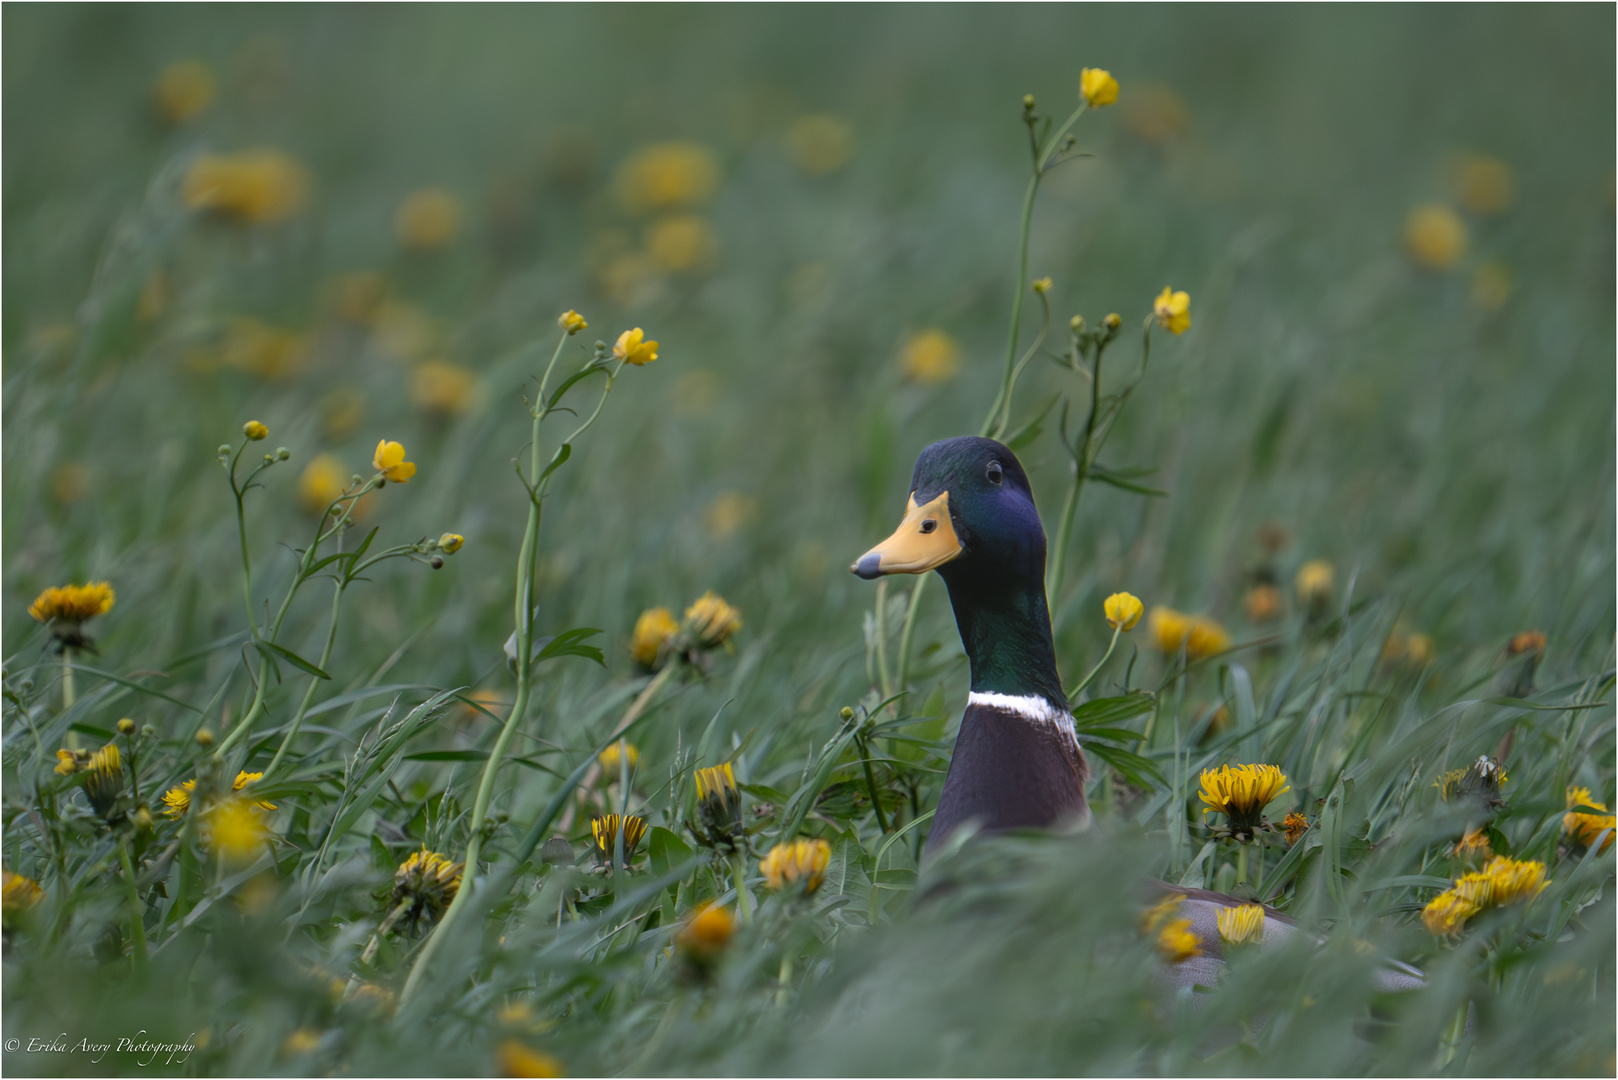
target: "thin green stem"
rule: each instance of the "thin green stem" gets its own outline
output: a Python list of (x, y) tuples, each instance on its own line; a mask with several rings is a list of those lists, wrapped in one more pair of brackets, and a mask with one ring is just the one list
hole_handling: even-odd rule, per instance
[[(303, 722), (319, 684), (322, 680), (315, 676), (311, 676), (306, 692), (294, 716), (288, 731), (270, 764), (265, 770), (265, 778), (273, 776), (300, 730)], [(337, 632), (341, 604), (344, 592), (344, 583), (340, 578), (335, 584), (327, 638), (317, 666), (325, 670), (330, 660)]]
[(1247, 882), (1249, 866), (1249, 843), (1238, 841), (1238, 850), (1236, 884), (1242, 884)]
[(1086, 677), (1068, 695), (1069, 703), (1075, 703), (1079, 695), (1088, 687), (1110, 658), (1114, 651), (1123, 631), (1121, 624), (1115, 628), (1107, 650), (1099, 662), (1094, 666)]
[(931, 575), (925, 574), (918, 577), (912, 590), (908, 607), (901, 634), (896, 679), (894, 685), (897, 691), (902, 691), (907, 687), (917, 616), (921, 600)]
[(997, 437), (1001, 432), (999, 421), (1008, 401), (1017, 355), (1023, 299), (1027, 278), (1027, 259), (1032, 215), (1042, 174), (1037, 160), (1025, 194), (1021, 216), (1018, 255), (1018, 275), (1008, 334), (1008, 345), (1004, 372), (999, 392), (980, 430), (980, 436)]
[(881, 692), (884, 701), (893, 695), (893, 685), (890, 673), (887, 654), (887, 593), (888, 579), (884, 577), (877, 584), (875, 603), (875, 648)]
[(144, 906), (140, 898), (137, 880), (129, 854), (127, 839), (119, 843), (119, 858), (128, 891), (131, 917), (131, 933), (133, 945), (133, 970), (137, 977), (144, 975), (148, 957), (147, 942), (144, 926)]

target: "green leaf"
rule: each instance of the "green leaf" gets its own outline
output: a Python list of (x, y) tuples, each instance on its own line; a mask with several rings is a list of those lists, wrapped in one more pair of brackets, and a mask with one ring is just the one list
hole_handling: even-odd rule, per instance
[(1095, 699), (1085, 703), (1073, 710), (1075, 729), (1081, 731), (1120, 724), (1151, 711), (1155, 703), (1155, 696), (1149, 692), (1136, 690), (1123, 695)]
[(603, 632), (594, 628), (575, 628), (563, 632), (550, 639), (535, 656), (534, 663), (540, 663), (546, 660), (566, 656), (579, 656), (593, 660), (605, 668), (604, 655), (601, 648), (581, 643), (586, 639)]
[(1167, 782), (1153, 761), (1129, 750), (1111, 744), (1090, 742), (1085, 744), (1086, 751), (1095, 754), (1121, 773), (1132, 783), (1144, 789), (1149, 789), (1155, 786), (1167, 786)]
[(693, 858), (695, 852), (676, 833), (662, 826), (652, 826), (648, 841), (649, 866), (653, 874), (660, 875), (667, 874), (674, 868), (682, 865)]
[(603, 371), (604, 370), (592, 365), (582, 369), (564, 381), (551, 396), (546, 403), (547, 411), (554, 409), (558, 402), (573, 385), (595, 373)]
[(1092, 465), (1088, 472), (1088, 478), (1134, 493), (1156, 497), (1164, 497), (1168, 495), (1168, 491), (1152, 488), (1133, 482), (1120, 473), (1105, 469)]
[(1003, 440), (1008, 449), (1019, 451), (1033, 442), (1042, 433), (1044, 421), (1057, 401), (1062, 399), (1060, 394), (1054, 394), (1046, 402), (1025, 424)]
[(331, 676), (320, 668), (287, 649), (270, 641), (258, 640), (253, 643), (262, 650), (268, 649), (275, 655), (307, 673), (324, 680), (330, 680)]
[(405, 760), (433, 762), (459, 762), (486, 761), (490, 751), (482, 749), (463, 749), (460, 750), (426, 751), (405, 755)]
[(572, 452), (571, 443), (562, 443), (555, 453), (552, 460), (535, 481), (535, 487), (569, 460)]

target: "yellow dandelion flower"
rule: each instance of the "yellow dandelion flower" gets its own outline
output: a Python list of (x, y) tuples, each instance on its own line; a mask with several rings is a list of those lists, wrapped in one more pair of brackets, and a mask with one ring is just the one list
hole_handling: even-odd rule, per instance
[(410, 391), (412, 400), (419, 407), (430, 412), (453, 414), (465, 412), (475, 402), (479, 383), (476, 373), (467, 368), (437, 360), (428, 360), (416, 366), (411, 374)]
[(1475, 304), (1487, 311), (1495, 311), (1503, 307), (1514, 289), (1514, 276), (1510, 268), (1501, 262), (1492, 260), (1482, 264), (1474, 274), (1470, 287), (1470, 295)]
[(173, 126), (192, 119), (204, 111), (212, 101), (215, 93), (215, 81), (208, 66), (195, 59), (173, 63), (161, 72), (153, 88), (153, 102), (162, 119)]
[(1493, 854), (1488, 836), (1483, 828), (1476, 828), (1469, 831), (1458, 841), (1452, 845), (1450, 853), (1453, 857), (1466, 858), (1489, 858)]
[(1447, 270), (1454, 266), (1465, 253), (1468, 240), (1466, 226), (1453, 210), (1441, 204), (1429, 204), (1414, 208), (1407, 219), (1404, 236), (1407, 253), (1416, 264), (1426, 269)]
[(684, 951), (701, 956), (712, 956), (724, 948), (734, 934), (735, 922), (728, 908), (705, 902), (694, 910), (676, 936), (676, 942)]
[(1515, 181), (1510, 168), (1503, 160), (1487, 155), (1467, 155), (1457, 162), (1453, 178), (1454, 194), (1466, 210), (1481, 215), (1497, 214), (1509, 208), (1515, 197)]
[(922, 384), (940, 384), (954, 377), (960, 365), (960, 349), (954, 338), (940, 329), (926, 329), (912, 336), (904, 343), (899, 358), (900, 369), (907, 379)]
[[(182, 817), (189, 810), (198, 782), (193, 778), (169, 790), (162, 796), (166, 815), (172, 818)], [(262, 778), (263, 773), (240, 771), (232, 783), (233, 792), (240, 793), (248, 785)], [(277, 805), (264, 801), (257, 801), (252, 804), (259, 810), (275, 810)]]
[(712, 648), (723, 644), (743, 627), (743, 621), (738, 610), (729, 604), (710, 589), (687, 608), (684, 617), (684, 626), (701, 647)]
[(655, 667), (666, 643), (670, 642), (678, 633), (679, 625), (668, 608), (658, 607), (643, 611), (638, 618), (633, 631), (630, 648), (632, 658), (638, 663), (646, 667)]
[(1512, 656), (1518, 656), (1531, 652), (1537, 657), (1543, 657), (1546, 647), (1547, 640), (1544, 634), (1538, 631), (1525, 631), (1514, 636), (1507, 645), (1507, 653)]
[(648, 227), (645, 234), (645, 251), (656, 266), (665, 272), (679, 273), (710, 268), (716, 260), (718, 247), (713, 231), (706, 220), (697, 215), (685, 214), (661, 219)]
[(1103, 69), (1082, 68), (1081, 73), (1080, 88), (1082, 97), (1093, 107), (1099, 108), (1113, 104), (1118, 100), (1119, 86), (1115, 78), (1107, 71)]
[(587, 328), (588, 324), (582, 315), (570, 309), (558, 318), (558, 324), (571, 336)]
[(48, 588), (39, 594), (28, 609), (29, 615), (39, 622), (46, 623), (78, 624), (106, 613), (115, 604), (115, 592), (106, 581), (76, 585), (70, 585)]
[(745, 832), (742, 802), (731, 763), (727, 762), (722, 765), (695, 770), (693, 775), (697, 794), (699, 835), (708, 844), (717, 849), (729, 850), (737, 844)]
[(1546, 868), (1544, 863), (1537, 861), (1519, 860), (1496, 855), (1484, 866), (1482, 873), (1490, 882), (1492, 904), (1502, 906), (1533, 899), (1550, 884), (1545, 878)]
[(182, 198), (189, 209), (211, 211), (249, 223), (267, 223), (283, 220), (299, 213), (308, 201), (309, 177), (303, 166), (286, 154), (271, 150), (249, 150), (233, 155), (203, 155), (196, 159), (187, 172), (182, 185)]
[(756, 515), (758, 507), (757, 499), (732, 491), (719, 493), (704, 511), (703, 518), (705, 529), (717, 539), (725, 539), (732, 535)]
[(1144, 613), (1144, 605), (1138, 598), (1127, 592), (1120, 592), (1110, 595), (1104, 602), (1104, 613), (1109, 626), (1127, 633), (1132, 630)]
[(45, 891), (33, 880), (6, 869), (0, 872), (0, 911), (8, 922), (13, 918), (31, 909), (42, 899)]
[(210, 845), (225, 861), (242, 862), (258, 855), (270, 834), (255, 807), (242, 799), (230, 797), (217, 804), (208, 811), (204, 829), (211, 840)]
[(1185, 639), (1188, 656), (1193, 659), (1205, 658), (1225, 651), (1231, 646), (1231, 637), (1222, 625), (1205, 617), (1199, 616), (1192, 619), (1190, 627)]
[(1200, 799), (1205, 804), (1204, 813), (1220, 812), (1226, 815), (1236, 835), (1249, 834), (1259, 825), (1262, 812), (1271, 801), (1290, 790), (1286, 776), (1276, 766), (1265, 764), (1225, 766), (1217, 770), (1204, 770), (1200, 775)]
[(1296, 811), (1291, 811), (1286, 816), (1283, 822), (1287, 844), (1290, 848), (1306, 833), (1310, 826), (1307, 818), (1303, 813)]
[(726, 762), (721, 765), (707, 768), (698, 769), (693, 772), (698, 800), (703, 802), (714, 801), (725, 803), (735, 799), (737, 790), (732, 763)]
[(625, 866), (632, 862), (637, 846), (647, 831), (647, 823), (643, 818), (631, 815), (622, 818), (617, 814), (593, 817), (591, 824), (592, 836), (598, 861), (604, 864), (612, 864), (621, 824), (623, 851), (623, 861)]
[(692, 142), (666, 142), (646, 147), (624, 162), (618, 173), (616, 184), (619, 197), (631, 211), (642, 212), (685, 207), (705, 201), (717, 190), (720, 178), (718, 162), (707, 148)]
[(1306, 562), (1298, 572), (1295, 583), (1297, 594), (1301, 603), (1308, 604), (1329, 600), (1334, 586), (1334, 567), (1329, 561), (1322, 559)]
[(605, 778), (610, 782), (615, 781), (620, 777), (625, 761), (632, 773), (637, 766), (640, 756), (638, 748), (624, 740), (620, 739), (606, 748), (598, 757), (598, 763)]
[(805, 172), (815, 175), (829, 174), (843, 168), (854, 156), (855, 140), (852, 128), (838, 117), (824, 112), (800, 117), (793, 122), (787, 132), (787, 143), (795, 164)]
[(401, 443), (384, 439), (379, 441), (373, 457), (373, 466), (386, 480), (398, 483), (406, 483), (416, 474), (416, 464), (405, 460), (406, 451)]
[(58, 761), (53, 771), (58, 775), (70, 776), (88, 767), (90, 755), (88, 750), (79, 750), (59, 749), (56, 753)]
[(454, 240), (459, 228), (461, 216), (461, 205), (454, 195), (440, 188), (433, 187), (412, 192), (401, 203), (395, 215), (395, 231), (401, 245), (407, 248), (424, 251), (432, 251), (444, 248)]
[(1481, 910), (1479, 905), (1452, 890), (1439, 894), (1422, 909), (1422, 921), (1427, 930), (1435, 936), (1450, 937), (1460, 933), (1467, 921)]
[(1191, 327), (1191, 317), (1189, 311), (1189, 294), (1185, 291), (1175, 291), (1170, 287), (1165, 287), (1154, 303), (1154, 316), (1159, 326), (1177, 335), (1181, 334)]
[(768, 887), (775, 891), (801, 884), (804, 895), (815, 893), (822, 882), (832, 852), (829, 843), (823, 839), (801, 839), (775, 845), (760, 864), (760, 870)]
[(645, 340), (643, 331), (638, 327), (621, 334), (614, 345), (613, 356), (627, 363), (636, 366), (644, 366), (658, 359), (658, 342), (653, 340)]
[(1222, 908), (1217, 912), (1217, 924), (1219, 935), (1226, 946), (1237, 946), (1262, 943), (1264, 938), (1265, 914), (1262, 905), (1254, 903)]
[(396, 869), (391, 902), (395, 908), (406, 903), (410, 905), (404, 917), (412, 929), (422, 918), (439, 919), (454, 899), (461, 885), (464, 866), (430, 850), (424, 847), (407, 857)]
[(297, 486), (299, 502), (305, 511), (314, 514), (322, 513), (347, 490), (352, 474), (331, 454), (323, 453), (310, 460), (301, 472)]
[(566, 1076), (562, 1063), (556, 1058), (532, 1049), (520, 1040), (506, 1039), (497, 1048), (495, 1057), (499, 1075), (514, 1078), (556, 1078)]
[(1200, 942), (1193, 931), (1191, 919), (1179, 915), (1179, 907), (1184, 898), (1182, 894), (1171, 894), (1143, 912), (1141, 922), (1143, 935), (1155, 936), (1155, 945), (1164, 962), (1177, 963), (1201, 954)]
[(1244, 606), (1247, 617), (1250, 622), (1259, 623), (1271, 621), (1280, 616), (1282, 605), (1282, 595), (1280, 590), (1272, 585), (1258, 585), (1250, 589), (1245, 595)]
[(119, 749), (116, 744), (110, 743), (91, 756), (85, 768), (89, 775), (84, 786), (86, 796), (95, 811), (105, 819), (110, 816), (124, 787), (124, 777)]
[[(1615, 832), (1618, 828), (1618, 816), (1605, 812), (1608, 808), (1606, 803), (1596, 801), (1588, 788), (1574, 786), (1567, 789), (1566, 802), (1568, 810), (1563, 819), (1564, 832), (1575, 845), (1589, 848), (1604, 831), (1599, 854), (1603, 854), (1612, 846)], [(1591, 807), (1604, 813), (1598, 814), (1572, 809), (1579, 806)]]

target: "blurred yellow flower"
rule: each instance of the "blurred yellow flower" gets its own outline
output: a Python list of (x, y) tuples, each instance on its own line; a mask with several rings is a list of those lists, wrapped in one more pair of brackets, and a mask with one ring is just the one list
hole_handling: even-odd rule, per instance
[(623, 864), (627, 865), (633, 860), (636, 849), (647, 829), (646, 820), (633, 814), (622, 818), (617, 813), (594, 817), (591, 823), (592, 836), (598, 861), (608, 865), (612, 863), (622, 821)]
[(203, 112), (212, 101), (215, 93), (215, 81), (208, 66), (196, 60), (186, 60), (172, 64), (161, 72), (153, 88), (153, 102), (163, 120), (176, 125), (188, 121)]
[(1422, 910), (1422, 921), (1427, 930), (1435, 936), (1448, 937), (1458, 934), (1464, 927), (1466, 921), (1480, 911), (1481, 907), (1450, 889), (1434, 897)]
[(795, 163), (806, 172), (817, 175), (831, 173), (845, 166), (854, 156), (855, 142), (852, 128), (844, 121), (830, 114), (818, 113), (803, 116), (794, 121), (788, 130), (787, 139)]
[[(168, 790), (162, 797), (166, 817), (177, 818), (183, 816), (190, 808), (197, 781), (192, 779)], [(262, 778), (263, 772), (254, 772), (240, 771), (233, 781), (232, 790), (239, 793), (248, 785)], [(263, 801), (258, 801), (253, 804), (257, 809), (268, 810), (276, 809), (275, 804)]]
[(464, 535), (446, 532), (438, 540), (438, 548), (447, 554), (453, 554), (461, 549), (464, 544)]
[(1537, 656), (1542, 657), (1546, 648), (1547, 640), (1544, 634), (1536, 630), (1519, 632), (1511, 638), (1507, 646), (1507, 653), (1512, 656), (1519, 656), (1532, 651)]
[(1431, 663), (1435, 655), (1435, 651), (1432, 639), (1428, 634), (1410, 634), (1405, 643), (1405, 655), (1409, 662), (1419, 667)]
[(760, 871), (768, 888), (779, 891), (789, 886), (801, 884), (804, 895), (814, 893), (822, 883), (832, 850), (826, 839), (800, 839), (775, 845), (760, 863)]
[(300, 1027), (289, 1034), (281, 1045), (281, 1052), (284, 1056), (293, 1057), (311, 1052), (319, 1048), (323, 1037), (319, 1030), (307, 1027)]
[[(1564, 832), (1573, 843), (1582, 847), (1590, 847), (1599, 835), (1606, 832), (1599, 853), (1603, 854), (1612, 846), (1614, 839), (1614, 830), (1618, 830), (1618, 816), (1606, 812), (1608, 804), (1596, 801), (1588, 788), (1575, 786), (1567, 788), (1566, 803), (1568, 810), (1563, 819)], [(1578, 806), (1589, 807), (1604, 812), (1599, 814), (1575, 811)]]
[(1293, 846), (1307, 832), (1309, 825), (1307, 817), (1299, 811), (1290, 811), (1282, 822), (1288, 847)]
[(1261, 944), (1264, 937), (1265, 915), (1263, 907), (1255, 902), (1232, 907), (1224, 907), (1219, 910), (1216, 917), (1218, 931), (1223, 942), (1227, 945)]
[(1052, 281), (1051, 277), (1047, 276), (1032, 280), (1031, 287), (1034, 292), (1042, 295), (1048, 292), (1051, 287)]
[(254, 318), (239, 317), (231, 320), (227, 325), (221, 346), (221, 359), (227, 365), (265, 379), (277, 379), (294, 375), (306, 365), (310, 354), (310, 343), (306, 336), (293, 331), (268, 325)]
[(454, 862), (445, 856), (429, 850), (424, 846), (408, 857), (396, 868), (391, 902), (394, 907), (410, 903), (405, 917), (413, 927), (422, 918), (439, 919), (454, 899), (462, 883), (463, 864)]
[(725, 946), (734, 934), (735, 924), (728, 908), (711, 903), (703, 903), (693, 910), (686, 922), (676, 936), (677, 943), (686, 951), (709, 956), (715, 954)]
[(135, 315), (137, 322), (144, 324), (153, 322), (162, 317), (168, 310), (174, 299), (174, 284), (172, 278), (165, 271), (158, 269), (148, 274), (137, 297)]
[(379, 441), (373, 457), (373, 466), (386, 480), (398, 483), (406, 483), (415, 475), (416, 467), (414, 463), (405, 460), (406, 450), (400, 443), (384, 439)]
[(1475, 273), (1472, 279), (1470, 291), (1473, 302), (1483, 309), (1491, 311), (1500, 309), (1510, 297), (1514, 287), (1514, 279), (1511, 269), (1501, 262), (1492, 260), (1482, 264)]
[(1173, 291), (1171, 287), (1165, 287), (1154, 303), (1154, 315), (1159, 326), (1177, 335), (1181, 334), (1191, 326), (1191, 318), (1189, 312), (1189, 297), (1186, 291)]
[(1135, 596), (1127, 592), (1120, 592), (1111, 595), (1104, 601), (1104, 614), (1109, 625), (1125, 632), (1132, 630), (1142, 616), (1144, 609), (1143, 603)]
[(690, 417), (702, 416), (709, 413), (718, 400), (722, 383), (714, 372), (703, 368), (685, 372), (676, 382), (673, 390), (672, 401), (675, 411), (680, 415)]
[(53, 771), (58, 775), (70, 776), (88, 767), (90, 751), (82, 749), (77, 750), (57, 749), (56, 754), (58, 761)]
[(269, 831), (254, 808), (242, 799), (228, 798), (210, 809), (204, 829), (205, 834), (211, 837), (211, 847), (227, 861), (241, 862), (257, 854), (268, 838)]
[(736, 632), (742, 628), (743, 622), (739, 612), (710, 589), (687, 608), (684, 615), (684, 624), (699, 645), (706, 648), (711, 648), (724, 643)]
[(900, 354), (900, 365), (905, 378), (924, 384), (937, 384), (947, 381), (955, 375), (960, 363), (960, 350), (956, 342), (950, 335), (939, 329), (927, 329), (912, 336), (905, 342)]
[(1445, 270), (1454, 266), (1464, 254), (1467, 246), (1467, 230), (1459, 216), (1447, 206), (1439, 204), (1417, 206), (1408, 216), (1405, 227), (1405, 245), (1410, 258), (1421, 267), (1437, 270)]
[(1185, 135), (1189, 129), (1189, 114), (1183, 99), (1167, 86), (1160, 83), (1140, 86), (1132, 85), (1131, 97), (1124, 103), (1122, 112), (1125, 125), (1132, 133), (1150, 143), (1162, 144)]
[(1454, 192), (1461, 205), (1470, 212), (1482, 215), (1499, 214), (1510, 206), (1515, 197), (1515, 182), (1510, 167), (1500, 159), (1486, 155), (1466, 155), (1456, 163), (1453, 178)]
[(1282, 604), (1282, 595), (1279, 589), (1272, 585), (1259, 585), (1249, 589), (1243, 601), (1247, 617), (1251, 622), (1259, 623), (1272, 620), (1280, 615)]
[(640, 758), (638, 748), (624, 740), (620, 739), (607, 747), (598, 757), (598, 763), (606, 780), (610, 783), (618, 779), (625, 761), (632, 773), (636, 767)]
[(28, 615), (42, 623), (70, 624), (75, 627), (83, 622), (106, 613), (115, 603), (115, 592), (108, 582), (89, 582), (91, 583), (47, 588), (38, 595), (28, 609)]
[(344, 468), (340, 461), (329, 453), (322, 453), (309, 461), (300, 474), (298, 485), (298, 496), (303, 509), (315, 515), (324, 512), (349, 486), (352, 474)]
[(1193, 617), (1185, 643), (1188, 656), (1193, 659), (1205, 658), (1225, 651), (1231, 644), (1230, 636), (1221, 624), (1202, 616)]
[(411, 373), (410, 389), (412, 400), (419, 408), (438, 413), (460, 413), (465, 411), (475, 402), (479, 379), (473, 370), (439, 360), (428, 360), (416, 366)]
[(1159, 605), (1153, 608), (1149, 620), (1149, 629), (1159, 649), (1167, 654), (1177, 652), (1183, 647), (1191, 626), (1191, 618), (1183, 613), (1163, 605)]
[(254, 441), (260, 441), (266, 438), (269, 432), (267, 426), (256, 420), (252, 420), (245, 423), (243, 427), (243, 433), (247, 439)]
[(1306, 562), (1297, 573), (1295, 584), (1300, 603), (1309, 604), (1330, 599), (1334, 585), (1334, 567), (1329, 561), (1322, 559)]
[(349, 322), (365, 324), (374, 319), (386, 298), (388, 284), (380, 274), (370, 271), (359, 271), (339, 276), (326, 286), (326, 295), (339, 317)]
[(1115, 78), (1107, 71), (1103, 69), (1082, 68), (1081, 73), (1081, 94), (1091, 107), (1103, 107), (1117, 102), (1119, 86)]
[(621, 334), (614, 345), (613, 356), (630, 364), (642, 367), (658, 359), (658, 342), (644, 339), (643, 331), (638, 327)]
[(63, 505), (70, 505), (77, 502), (87, 494), (90, 486), (91, 473), (88, 467), (79, 462), (66, 462), (52, 471), (50, 479), (51, 492), (56, 501)]
[(757, 499), (732, 491), (726, 491), (718, 495), (705, 509), (703, 517), (705, 528), (714, 538), (723, 539), (729, 537), (754, 517), (758, 509)]
[(515, 1039), (507, 1039), (500, 1044), (495, 1055), (499, 1075), (512, 1078), (557, 1078), (566, 1075), (562, 1063), (554, 1057), (532, 1049), (524, 1043)]
[(1495, 905), (1502, 906), (1536, 898), (1550, 883), (1545, 880), (1546, 865), (1540, 861), (1520, 860), (1496, 855), (1483, 867), (1482, 874), (1489, 880), (1491, 887), (1491, 902)]
[(1183, 894), (1171, 894), (1144, 912), (1141, 920), (1143, 933), (1155, 936), (1155, 944), (1162, 959), (1169, 963), (1178, 963), (1201, 954), (1200, 943), (1192, 929), (1192, 920), (1179, 914), (1179, 907), (1184, 898)]
[(619, 170), (616, 183), (619, 197), (630, 210), (641, 212), (685, 207), (706, 201), (718, 187), (720, 176), (719, 166), (713, 154), (701, 144), (675, 141), (656, 144), (646, 147), (625, 161)]
[(395, 231), (401, 245), (415, 250), (430, 251), (442, 249), (453, 241), (459, 229), (461, 214), (460, 204), (454, 195), (443, 189), (434, 187), (418, 190), (406, 196), (398, 208), (395, 218)]
[(308, 200), (309, 178), (302, 165), (286, 154), (271, 150), (249, 150), (231, 155), (201, 155), (188, 169), (182, 185), (182, 197), (187, 207), (194, 210), (209, 210), (250, 223), (266, 223), (282, 220), (301, 212)]
[(376, 312), (372, 325), (376, 343), (386, 356), (399, 361), (410, 361), (423, 357), (436, 348), (440, 341), (439, 329), (429, 317), (413, 306), (400, 302), (386, 301)]
[(643, 305), (658, 294), (662, 287), (662, 279), (657, 265), (650, 256), (638, 251), (625, 253), (607, 258), (600, 263), (596, 271), (596, 280), (601, 291), (617, 304), (631, 308)]
[(694, 214), (684, 214), (661, 219), (647, 228), (645, 238), (646, 250), (652, 261), (662, 270), (673, 273), (707, 268), (714, 263), (717, 249), (715, 238), (706, 220)]
[(7, 917), (14, 917), (34, 907), (44, 895), (44, 891), (34, 880), (5, 869), (0, 872), (0, 911)]
[(637, 620), (632, 636), (630, 650), (632, 658), (643, 666), (650, 667), (655, 665), (665, 644), (677, 635), (679, 627), (670, 610), (664, 606), (643, 611)]
[(588, 327), (585, 318), (576, 311), (570, 309), (558, 317), (558, 324), (571, 336)]
[(1464, 858), (1479, 856), (1487, 858), (1493, 854), (1487, 833), (1481, 827), (1469, 831), (1461, 839), (1451, 846), (1450, 855)]
[(1216, 770), (1203, 770), (1199, 776), (1200, 787), (1199, 798), (1205, 805), (1203, 815), (1216, 812), (1225, 813), (1233, 831), (1239, 835), (1250, 832), (1258, 826), (1264, 808), (1276, 798), (1290, 790), (1287, 778), (1276, 766), (1265, 764), (1231, 766), (1227, 764)]

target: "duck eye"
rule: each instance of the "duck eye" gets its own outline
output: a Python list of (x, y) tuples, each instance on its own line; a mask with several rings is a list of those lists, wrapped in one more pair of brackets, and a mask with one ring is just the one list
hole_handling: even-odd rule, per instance
[(929, 534), (935, 531), (937, 527), (937, 522), (933, 519), (928, 519), (921, 524), (920, 531), (923, 534)]
[(996, 462), (992, 462), (987, 466), (986, 473), (987, 478), (990, 482), (998, 485), (1002, 482), (1003, 472), (1000, 463)]

